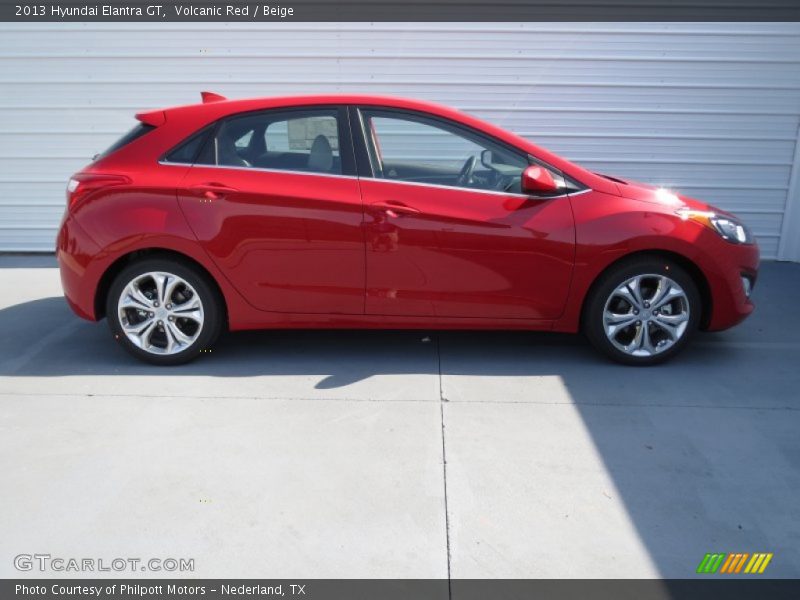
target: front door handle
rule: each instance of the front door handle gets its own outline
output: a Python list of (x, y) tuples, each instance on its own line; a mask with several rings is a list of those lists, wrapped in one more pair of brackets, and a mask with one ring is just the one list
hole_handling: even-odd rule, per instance
[(399, 201), (391, 200), (386, 201), (382, 201), (371, 204), (373, 208), (384, 211), (389, 217), (397, 217), (401, 214), (411, 215), (420, 214), (420, 210), (405, 204)]
[(191, 192), (195, 195), (208, 200), (215, 200), (222, 199), (229, 194), (238, 192), (238, 190), (234, 188), (226, 186), (222, 184), (214, 182), (208, 182), (194, 185), (190, 187)]

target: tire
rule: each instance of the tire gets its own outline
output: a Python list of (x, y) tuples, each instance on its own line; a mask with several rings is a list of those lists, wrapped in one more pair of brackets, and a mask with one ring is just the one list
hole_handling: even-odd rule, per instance
[(702, 308), (700, 295), (692, 277), (679, 265), (667, 259), (644, 256), (620, 263), (601, 275), (589, 293), (582, 317), (582, 329), (594, 347), (602, 353), (619, 363), (642, 366), (658, 364), (670, 359), (682, 350), (698, 329)]
[[(219, 294), (203, 273), (185, 262), (167, 258), (153, 258), (140, 260), (124, 268), (113, 281), (106, 300), (106, 316), (113, 336), (129, 353), (143, 361), (158, 365), (176, 365), (189, 362), (213, 345), (221, 331), (224, 319), (224, 306)], [(162, 301), (157, 300), (160, 291)]]

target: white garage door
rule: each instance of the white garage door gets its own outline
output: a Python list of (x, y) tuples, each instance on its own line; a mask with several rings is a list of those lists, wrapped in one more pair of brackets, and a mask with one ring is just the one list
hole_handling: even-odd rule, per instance
[(595, 170), (669, 186), (740, 214), (756, 231), (765, 256), (800, 260), (797, 185), (792, 176), (800, 115), (800, 24), (486, 24), (184, 24), (158, 26), (133, 24), (0, 24), (0, 251), (50, 251), (62, 209), (66, 178), (133, 124), (133, 111), (198, 101), (200, 90), (211, 89), (231, 97), (322, 92), (357, 92), (405, 95), (451, 104), (506, 127)]

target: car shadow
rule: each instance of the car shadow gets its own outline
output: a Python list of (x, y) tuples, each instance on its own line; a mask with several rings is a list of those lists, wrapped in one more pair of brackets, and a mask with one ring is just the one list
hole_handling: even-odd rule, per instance
[[(444, 375), (505, 376), (560, 376), (568, 386), (576, 403), (624, 404), (634, 402), (695, 405), (731, 404), (744, 395), (770, 406), (786, 397), (782, 378), (764, 374), (784, 375), (784, 365), (757, 346), (751, 347), (729, 333), (700, 335), (685, 352), (666, 365), (637, 369), (614, 364), (597, 354), (580, 335), (503, 331), (462, 331), (440, 332), (408, 330), (271, 330), (228, 333), (223, 335), (211, 353), (180, 367), (157, 367), (137, 361), (114, 343), (105, 322), (93, 323), (75, 318), (61, 297), (50, 297), (14, 305), (0, 310), (0, 376), (43, 377), (110, 375), (189, 377), (200, 375), (231, 379), (258, 376), (321, 375), (314, 387), (318, 389), (343, 388), (368, 378), (381, 375), (438, 375), (441, 368)], [(446, 356), (439, 357), (440, 347)]]
[[(439, 374), (438, 347), (452, 348), (461, 358), (459, 366), (447, 363), (453, 374), (526, 376), (557, 374), (576, 382), (596, 376), (605, 379), (610, 372), (624, 372), (630, 377), (637, 377), (636, 370), (615, 365), (597, 354), (580, 335), (506, 331), (345, 330), (274, 330), (235, 332), (223, 335), (210, 353), (180, 367), (157, 367), (137, 361), (113, 341), (105, 321), (94, 323), (75, 318), (62, 297), (49, 297), (18, 304), (0, 310), (0, 376), (49, 377), (96, 375), (127, 375), (185, 377), (201, 375), (230, 378), (270, 375), (326, 375), (316, 386), (321, 389), (344, 387), (375, 375)], [(687, 358), (679, 357), (674, 363), (689, 371), (714, 369), (715, 363), (725, 370), (729, 355), (737, 353), (722, 343), (689, 348)], [(650, 381), (658, 381), (663, 368), (643, 369)], [(601, 392), (593, 382), (587, 381), (587, 387), (578, 386), (581, 391)]]

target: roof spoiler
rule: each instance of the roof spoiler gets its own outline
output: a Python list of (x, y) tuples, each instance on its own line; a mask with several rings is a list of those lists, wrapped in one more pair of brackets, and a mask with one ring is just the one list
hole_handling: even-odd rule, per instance
[(202, 91), (201, 94), (202, 101), (204, 104), (209, 103), (218, 102), (227, 100), (227, 98), (221, 95), (212, 92), (206, 91)]
[(166, 114), (164, 110), (155, 110), (151, 111), (146, 111), (135, 114), (135, 118), (146, 125), (150, 125), (154, 127), (157, 127), (164, 124), (166, 120)]
[[(152, 110), (150, 111), (144, 111), (135, 114), (136, 119), (145, 124), (155, 127), (162, 125), (166, 122), (166, 110)], [(224, 101), (228, 99), (221, 95), (207, 91), (202, 91), (201, 94), (203, 104)]]

